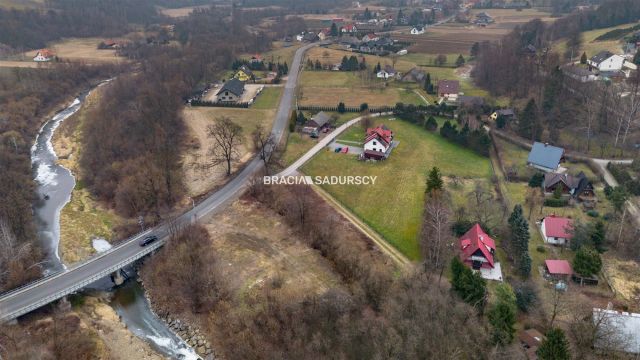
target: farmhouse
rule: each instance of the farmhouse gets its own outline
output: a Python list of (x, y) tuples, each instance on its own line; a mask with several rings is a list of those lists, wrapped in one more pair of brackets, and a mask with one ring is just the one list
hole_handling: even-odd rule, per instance
[(498, 117), (502, 116), (508, 119), (508, 120), (512, 120), (516, 118), (516, 117), (515, 113), (513, 109), (499, 109), (490, 115), (490, 119), (494, 121), (495, 121), (499, 118)]
[(384, 65), (386, 66), (377, 73), (377, 78), (387, 79), (395, 77), (397, 73), (395, 69), (390, 65)]
[(362, 39), (363, 42), (377, 41), (380, 40), (380, 37), (374, 33), (367, 33)]
[(566, 260), (545, 260), (545, 269), (546, 275), (555, 280), (564, 280), (566, 283), (573, 273), (570, 263)]
[(485, 26), (494, 22), (494, 20), (489, 14), (485, 12), (480, 12), (482, 13), (477, 14), (474, 23), (483, 26)]
[(303, 132), (307, 133), (320, 132), (324, 128), (329, 125), (330, 116), (322, 111), (313, 116), (310, 120), (305, 123), (303, 128)]
[(33, 61), (38, 62), (48, 62), (53, 60), (55, 56), (54, 52), (48, 49), (40, 49), (42, 50), (38, 50), (34, 58), (33, 57)]
[(216, 94), (218, 102), (230, 103), (239, 101), (241, 99), (244, 92), (244, 82), (243, 82), (236, 78), (233, 78), (224, 83), (224, 84), (217, 94)]
[(459, 81), (455, 80), (439, 80), (438, 83), (438, 95), (448, 101), (456, 101), (457, 99), (460, 87), (459, 85)]
[(237, 71), (233, 77), (243, 82), (246, 82), (255, 79), (255, 75), (253, 73), (248, 67), (243, 65)]
[(570, 218), (558, 217), (554, 215), (543, 218), (541, 225), (541, 229), (545, 244), (546, 243), (557, 245), (566, 245), (574, 235), (572, 233), (573, 229), (573, 222)]
[(593, 321), (595, 325), (604, 324), (604, 326), (598, 326), (597, 330), (599, 333), (597, 337), (600, 341), (595, 341), (594, 348), (612, 347), (616, 350), (623, 352), (634, 354), (640, 354), (640, 314), (636, 313), (623, 312), (594, 308), (593, 311)]
[(474, 270), (479, 270), (483, 268), (493, 269), (495, 264), (494, 257), (496, 248), (494, 240), (485, 233), (478, 223), (476, 224), (459, 239), (460, 245), (460, 259)]
[(417, 35), (424, 34), (425, 32), (425, 30), (423, 26), (417, 26), (413, 28), (412, 28), (410, 32), (413, 35)]
[(570, 196), (582, 201), (595, 201), (595, 192), (591, 183), (583, 172), (581, 172), (575, 176), (569, 174), (545, 173), (544, 180), (542, 185), (546, 195), (554, 194), (559, 187), (561, 194)]
[(554, 172), (558, 170), (560, 162), (563, 160), (564, 153), (564, 149), (550, 145), (545, 143), (535, 142), (528, 156), (527, 165), (546, 172)]
[(609, 51), (602, 51), (591, 58), (587, 62), (590, 68), (605, 72), (612, 72), (621, 71), (625, 62), (625, 58), (619, 55), (614, 54)]
[(317, 35), (320, 40), (323, 41), (328, 38), (331, 34), (330, 30), (328, 29), (322, 29)]
[(346, 33), (353, 34), (357, 33), (357, 27), (353, 24), (348, 24), (344, 26), (343, 26), (341, 30), (342, 33)]
[(420, 84), (424, 82), (426, 78), (426, 74), (421, 70), (415, 67), (414, 67), (401, 78), (402, 83), (403, 82), (414, 82)]
[(581, 82), (584, 83), (596, 80), (597, 76), (592, 72), (588, 69), (573, 65), (562, 67), (562, 70), (565, 76), (566, 76)]
[(371, 128), (367, 129), (366, 136), (364, 143), (364, 151), (363, 155), (365, 159), (381, 160), (387, 158), (391, 152), (393, 139), (393, 132), (384, 125), (380, 125), (375, 128)]

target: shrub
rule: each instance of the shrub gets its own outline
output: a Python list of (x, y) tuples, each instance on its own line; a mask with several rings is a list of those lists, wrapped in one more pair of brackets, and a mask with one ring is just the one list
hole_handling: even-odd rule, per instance
[(528, 186), (534, 188), (543, 186), (542, 185), (542, 183), (544, 179), (544, 175), (543, 174), (538, 172), (532, 176), (528, 183)]
[(537, 251), (541, 253), (545, 253), (546, 252), (546, 248), (542, 245), (538, 245), (536, 248), (536, 252)]
[(588, 210), (586, 214), (591, 217), (595, 218), (599, 217), (599, 213), (595, 210)]
[(552, 198), (545, 199), (544, 206), (551, 207), (563, 207), (568, 205), (568, 201), (569, 200), (560, 198), (560, 199)]

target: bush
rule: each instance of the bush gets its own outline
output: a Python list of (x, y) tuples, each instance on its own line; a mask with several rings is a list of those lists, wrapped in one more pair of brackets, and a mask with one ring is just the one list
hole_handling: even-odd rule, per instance
[(430, 116), (425, 123), (425, 127), (428, 131), (432, 131), (432, 132), (437, 130), (438, 126), (437, 122), (433, 116)]
[(599, 217), (599, 213), (595, 210), (588, 210), (586, 214), (591, 217), (595, 218)]
[(539, 173), (534, 174), (529, 181), (528, 184), (529, 187), (534, 188), (541, 187), (544, 179), (544, 175), (543, 174), (538, 172)]
[(541, 253), (545, 253), (546, 251), (546, 247), (545, 249), (544, 245), (539, 245), (536, 247), (536, 251)]
[(560, 207), (564, 207), (568, 205), (568, 201), (569, 200), (560, 198), (560, 199), (552, 198), (545, 199), (544, 206), (551, 207), (556, 207), (556, 208)]

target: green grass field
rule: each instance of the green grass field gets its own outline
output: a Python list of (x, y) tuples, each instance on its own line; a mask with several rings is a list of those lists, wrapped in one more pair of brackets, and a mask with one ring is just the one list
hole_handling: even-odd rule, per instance
[(361, 175), (378, 176), (375, 185), (364, 186), (350, 185), (326, 185), (326, 190), (411, 259), (418, 259), (420, 255), (417, 238), (420, 230), (424, 197), (426, 174), (434, 166), (439, 167), (444, 176), (453, 175), (467, 179), (489, 179), (491, 172), (489, 160), (446, 140), (435, 133), (431, 133), (419, 127), (400, 120), (391, 121), (386, 119), (376, 119), (376, 123), (383, 122), (393, 130), (399, 145), (386, 161), (374, 163), (358, 161), (355, 157), (331, 152), (321, 152), (302, 168), (305, 174), (315, 176), (348, 175)]
[(251, 107), (254, 109), (262, 110), (267, 109), (275, 109), (283, 92), (283, 87), (265, 87), (254, 103)]
[[(583, 52), (585, 52), (589, 58), (604, 50), (608, 50), (614, 53), (622, 53), (622, 42), (619, 40), (595, 41), (596, 38), (612, 30), (631, 27), (639, 23), (633, 23), (625, 24), (607, 28), (588, 31), (582, 33), (583, 44), (582, 45), (579, 53), (574, 55), (574, 60), (578, 60)], [(562, 55), (566, 50), (566, 40), (565, 39), (554, 42), (553, 49)]]

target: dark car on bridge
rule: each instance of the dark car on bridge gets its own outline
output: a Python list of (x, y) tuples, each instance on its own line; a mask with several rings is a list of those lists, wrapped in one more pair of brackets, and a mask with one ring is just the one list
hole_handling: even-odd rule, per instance
[(150, 236), (146, 236), (140, 243), (140, 246), (144, 247), (158, 240), (157, 236), (153, 235), (148, 235)]

